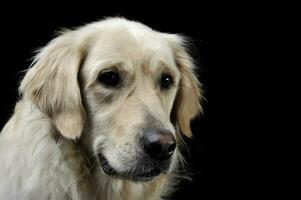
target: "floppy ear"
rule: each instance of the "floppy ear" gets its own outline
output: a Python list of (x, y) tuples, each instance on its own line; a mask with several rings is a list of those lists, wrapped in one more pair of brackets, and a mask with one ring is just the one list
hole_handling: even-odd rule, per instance
[(194, 70), (194, 65), (192, 59), (188, 53), (185, 47), (185, 42), (182, 37), (173, 35), (173, 45), (175, 60), (181, 75), (181, 77), (177, 94), (173, 107), (172, 113), (172, 117), (173, 121), (177, 124), (180, 130), (184, 135), (188, 137), (192, 137), (192, 133), (190, 125), (190, 121), (202, 110), (200, 102), (201, 98), (201, 85), (196, 76)]
[(81, 98), (81, 95), (77, 75), (85, 52), (76, 39), (73, 32), (70, 31), (54, 39), (45, 47), (36, 56), (31, 68), (29, 69), (21, 83), (20, 91), (25, 99), (30, 101), (39, 108), (41, 112), (48, 116), (52, 120), (56, 127), (64, 137), (74, 139), (79, 137), (83, 129), (85, 118), (85, 114)]

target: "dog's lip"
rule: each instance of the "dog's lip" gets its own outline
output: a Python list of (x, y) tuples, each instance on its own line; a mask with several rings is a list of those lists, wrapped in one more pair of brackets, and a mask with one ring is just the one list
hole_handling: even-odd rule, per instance
[(117, 174), (117, 171), (113, 169), (106, 158), (102, 153), (98, 153), (98, 159), (102, 168), (105, 173), (109, 175), (113, 175)]
[(161, 172), (162, 171), (158, 169), (154, 169), (146, 172), (135, 174), (136, 175), (142, 177), (149, 177), (159, 175)]
[(98, 159), (103, 170), (105, 174), (115, 176), (119, 178), (124, 179), (135, 181), (149, 181), (153, 179), (155, 177), (159, 175), (162, 171), (159, 169), (155, 169), (148, 171), (140, 173), (135, 173), (127, 175), (127, 174), (118, 173), (109, 163), (105, 156), (101, 153), (98, 154)]

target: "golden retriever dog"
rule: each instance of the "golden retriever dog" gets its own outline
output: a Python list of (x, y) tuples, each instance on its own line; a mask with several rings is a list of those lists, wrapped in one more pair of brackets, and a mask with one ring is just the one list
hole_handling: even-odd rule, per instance
[(200, 84), (195, 75), (193, 62), (187, 51), (187, 42), (182, 36), (158, 32), (140, 23), (120, 18), (109, 18), (72, 30), (66, 30), (39, 51), (20, 85), (20, 99), (16, 105), (14, 113), (3, 129), (0, 135), (0, 200), (7, 200), (156, 200), (166, 198), (175, 188), (178, 167), (181, 162), (179, 147), (182, 135), (192, 136), (190, 122), (201, 110), (200, 101), (201, 95)]

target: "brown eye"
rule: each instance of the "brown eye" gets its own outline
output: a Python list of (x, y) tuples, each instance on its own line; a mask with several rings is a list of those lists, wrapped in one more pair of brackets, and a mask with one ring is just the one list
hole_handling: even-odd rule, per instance
[(119, 85), (120, 81), (121, 80), (118, 72), (114, 71), (103, 72), (98, 78), (98, 81), (103, 84), (107, 86), (113, 87), (117, 87), (115, 86)]
[(164, 74), (161, 76), (160, 85), (162, 89), (167, 89), (171, 87), (173, 83), (173, 79), (171, 75), (167, 74)]

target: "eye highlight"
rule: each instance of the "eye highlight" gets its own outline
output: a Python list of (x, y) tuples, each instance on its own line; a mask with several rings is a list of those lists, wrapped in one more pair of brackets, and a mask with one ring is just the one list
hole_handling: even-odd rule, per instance
[(115, 87), (119, 85), (121, 81), (121, 79), (119, 73), (116, 71), (107, 71), (99, 75), (98, 80), (101, 83), (107, 86), (111, 87)]
[(173, 82), (173, 77), (169, 74), (162, 74), (160, 81), (160, 87), (163, 89), (168, 89), (172, 86), (174, 81)]

